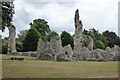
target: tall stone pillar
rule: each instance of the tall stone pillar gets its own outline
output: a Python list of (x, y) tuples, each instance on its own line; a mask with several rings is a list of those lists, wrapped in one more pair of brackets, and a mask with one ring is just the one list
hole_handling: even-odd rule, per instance
[(16, 33), (16, 29), (14, 25), (11, 25), (8, 27), (9, 31), (9, 37), (8, 46), (8, 50), (7, 54), (12, 54), (16, 52), (16, 43), (15, 39)]
[(74, 21), (75, 23), (75, 29), (74, 42), (74, 50), (77, 50), (82, 48), (82, 40), (83, 42), (82, 37), (82, 29), (83, 27), (82, 22), (83, 21), (79, 20), (79, 13), (78, 8), (75, 13)]

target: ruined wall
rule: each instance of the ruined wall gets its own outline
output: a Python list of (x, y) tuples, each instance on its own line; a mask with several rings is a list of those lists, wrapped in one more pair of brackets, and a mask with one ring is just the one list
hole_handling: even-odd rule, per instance
[(83, 27), (82, 21), (80, 20), (79, 19), (79, 13), (78, 8), (75, 13), (74, 22), (75, 20), (75, 28), (74, 41), (74, 50), (77, 50), (82, 49), (83, 45), (83, 43), (84, 41), (87, 45), (88, 49), (92, 50), (93, 48), (93, 41), (92, 37), (88, 36), (90, 35), (85, 35), (82, 33)]
[(11, 25), (8, 27), (9, 31), (9, 37), (8, 46), (8, 50), (7, 54), (12, 54), (16, 52), (16, 44), (15, 39), (16, 33), (16, 29), (14, 25)]
[[(64, 47), (62, 47), (61, 42), (61, 38), (58, 36), (53, 37), (50, 41), (51, 42), (47, 42), (43, 41), (40, 39), (38, 43), (37, 54), (37, 59), (43, 60), (47, 60), (62, 61), (115, 61), (120, 60), (120, 47), (116, 46), (115, 46), (112, 48), (107, 47), (105, 50), (99, 49), (97, 49), (93, 50), (93, 41), (92, 37), (88, 36), (89, 35), (84, 35), (82, 32), (83, 25), (81, 20), (79, 20), (79, 13), (78, 8), (75, 13), (75, 19), (74, 17), (75, 22), (75, 26), (74, 43), (74, 49), (73, 51), (70, 45), (68, 45)], [(87, 45), (86, 47), (82, 45), (84, 41)]]
[(56, 61), (56, 60), (60, 61), (64, 60), (62, 61), (71, 61), (72, 59), (73, 53), (72, 49), (70, 45), (63, 47), (62, 48), (61, 42), (61, 38), (58, 36), (53, 37), (50, 41), (50, 42), (43, 41), (40, 39), (38, 43), (37, 53), (38, 55), (37, 54), (37, 59), (44, 60), (52, 60)]

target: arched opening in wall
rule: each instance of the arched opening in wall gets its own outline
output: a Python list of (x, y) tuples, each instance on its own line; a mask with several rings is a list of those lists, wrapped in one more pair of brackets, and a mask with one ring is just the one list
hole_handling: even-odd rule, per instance
[(79, 46), (81, 46), (82, 48), (83, 43), (82, 39), (79, 44)]
[(89, 44), (85, 41), (82, 42), (82, 47), (88, 47), (88, 45), (86, 44)]
[(68, 53), (69, 52), (65, 52), (66, 56)]

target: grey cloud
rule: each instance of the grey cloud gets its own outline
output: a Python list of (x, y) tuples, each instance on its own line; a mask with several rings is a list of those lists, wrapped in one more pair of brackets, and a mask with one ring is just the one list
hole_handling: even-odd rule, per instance
[[(48, 0), (43, 1), (39, 0), (40, 1), (33, 1), (29, 2), (24, 0), (21, 0), (22, 3), (17, 2), (17, 1), (15, 2), (16, 6), (15, 5), (17, 11), (14, 18), (14, 23), (16, 26), (18, 31), (29, 28), (29, 23), (34, 19), (39, 18), (43, 18), (48, 21), (49, 24), (51, 29), (60, 33), (61, 31), (65, 30), (72, 33), (74, 30), (74, 13), (76, 9), (79, 9), (80, 14), (80, 18), (83, 22), (84, 28), (86, 29), (90, 29), (94, 27), (94, 28), (99, 30), (101, 32), (106, 30), (106, 29), (114, 31), (117, 33), (118, 30), (117, 29), (118, 25), (117, 20), (117, 8), (116, 6), (117, 0), (116, 1), (112, 0), (78, 0), (77, 2), (61, 1), (61, 2), (53, 0), (53, 2), (51, 1), (46, 1)], [(22, 8), (23, 6), (23, 10)]]
[[(24, 8), (20, 9), (22, 10), (16, 11), (16, 15), (13, 20), (14, 25), (16, 26), (17, 32), (20, 32), (18, 31), (23, 30), (29, 27), (30, 19), (30, 13), (27, 13)], [(27, 25), (28, 25), (28, 26), (27, 27)]]
[(120, 38), (120, 2), (119, 0), (118, 7), (118, 34)]

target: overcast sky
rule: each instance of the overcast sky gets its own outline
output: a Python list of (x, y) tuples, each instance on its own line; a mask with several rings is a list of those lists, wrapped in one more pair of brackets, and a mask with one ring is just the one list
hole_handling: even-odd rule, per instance
[[(92, 28), (94, 28), (99, 31), (102, 32), (106, 30), (108, 30), (116, 32), (117, 35), (118, 33), (118, 1), (120, 0), (73, 0), (69, 1), (67, 0), (66, 2), (62, 0), (63, 1), (59, 0), (60, 1), (53, 0), (49, 1), (45, 0), (36, 0), (32, 1), (28, 0), (16, 0), (14, 1), (15, 9), (15, 13), (13, 19), (13, 23), (15, 26), (18, 34), (20, 30), (30, 29), (29, 23), (33, 21), (35, 19), (41, 18), (46, 20), (48, 23), (50, 27), (50, 29), (55, 31), (59, 33), (64, 30), (72, 34), (74, 33), (74, 14), (76, 9), (79, 9), (80, 20), (81, 19), (83, 23), (83, 28), (88, 30)], [(8, 30), (6, 29), (3, 35), (6, 36), (8, 35)]]

